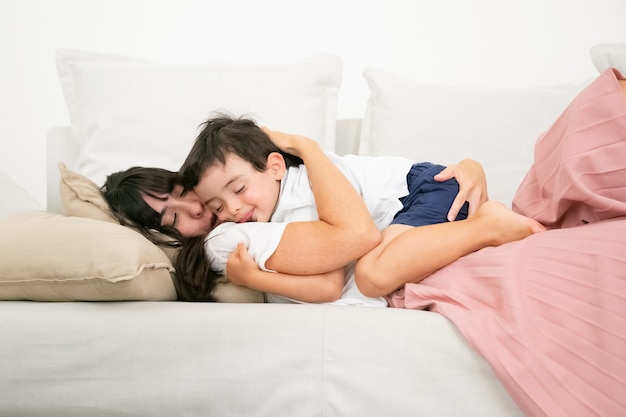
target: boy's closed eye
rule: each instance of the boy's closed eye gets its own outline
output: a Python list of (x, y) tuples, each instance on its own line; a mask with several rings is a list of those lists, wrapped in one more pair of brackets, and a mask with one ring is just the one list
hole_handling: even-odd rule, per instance
[(223, 208), (223, 204), (218, 200), (214, 199), (208, 201), (204, 203), (206, 207), (207, 207), (214, 213), (219, 213)]

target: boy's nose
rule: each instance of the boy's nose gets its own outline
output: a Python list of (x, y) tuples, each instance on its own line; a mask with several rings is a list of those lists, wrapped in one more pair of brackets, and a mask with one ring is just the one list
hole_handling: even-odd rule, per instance
[(240, 210), (239, 205), (231, 204), (228, 207), (228, 212), (233, 216), (235, 216)]
[(236, 217), (240, 210), (241, 205), (235, 200), (236, 201), (231, 200), (226, 203), (226, 208), (225, 212), (227, 212), (230, 217), (228, 220), (236, 220)]

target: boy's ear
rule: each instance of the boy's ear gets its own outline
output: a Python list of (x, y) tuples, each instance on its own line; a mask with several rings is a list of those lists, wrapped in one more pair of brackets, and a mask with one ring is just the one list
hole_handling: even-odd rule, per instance
[(286, 171), (286, 163), (283, 155), (278, 152), (273, 152), (268, 155), (267, 160), (267, 164), (266, 166), (267, 170), (274, 174), (276, 180), (282, 180)]

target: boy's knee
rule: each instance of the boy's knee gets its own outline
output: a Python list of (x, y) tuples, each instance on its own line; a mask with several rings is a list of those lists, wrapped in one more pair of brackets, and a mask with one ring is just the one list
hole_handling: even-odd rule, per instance
[(385, 287), (385, 276), (381, 271), (377, 271), (373, 262), (367, 262), (367, 260), (362, 259), (357, 262), (355, 269), (355, 282), (360, 292), (367, 297), (374, 298), (387, 295)]

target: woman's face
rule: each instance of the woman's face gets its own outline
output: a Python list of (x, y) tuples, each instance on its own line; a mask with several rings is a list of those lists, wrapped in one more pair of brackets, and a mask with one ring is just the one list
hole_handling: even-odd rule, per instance
[(144, 200), (152, 209), (161, 214), (161, 226), (172, 226), (185, 237), (192, 237), (206, 234), (216, 226), (218, 222), (217, 217), (202, 203), (197, 195), (192, 190), (182, 195), (182, 186), (177, 185), (170, 194), (165, 195), (161, 198), (156, 198), (149, 196), (144, 196)]

